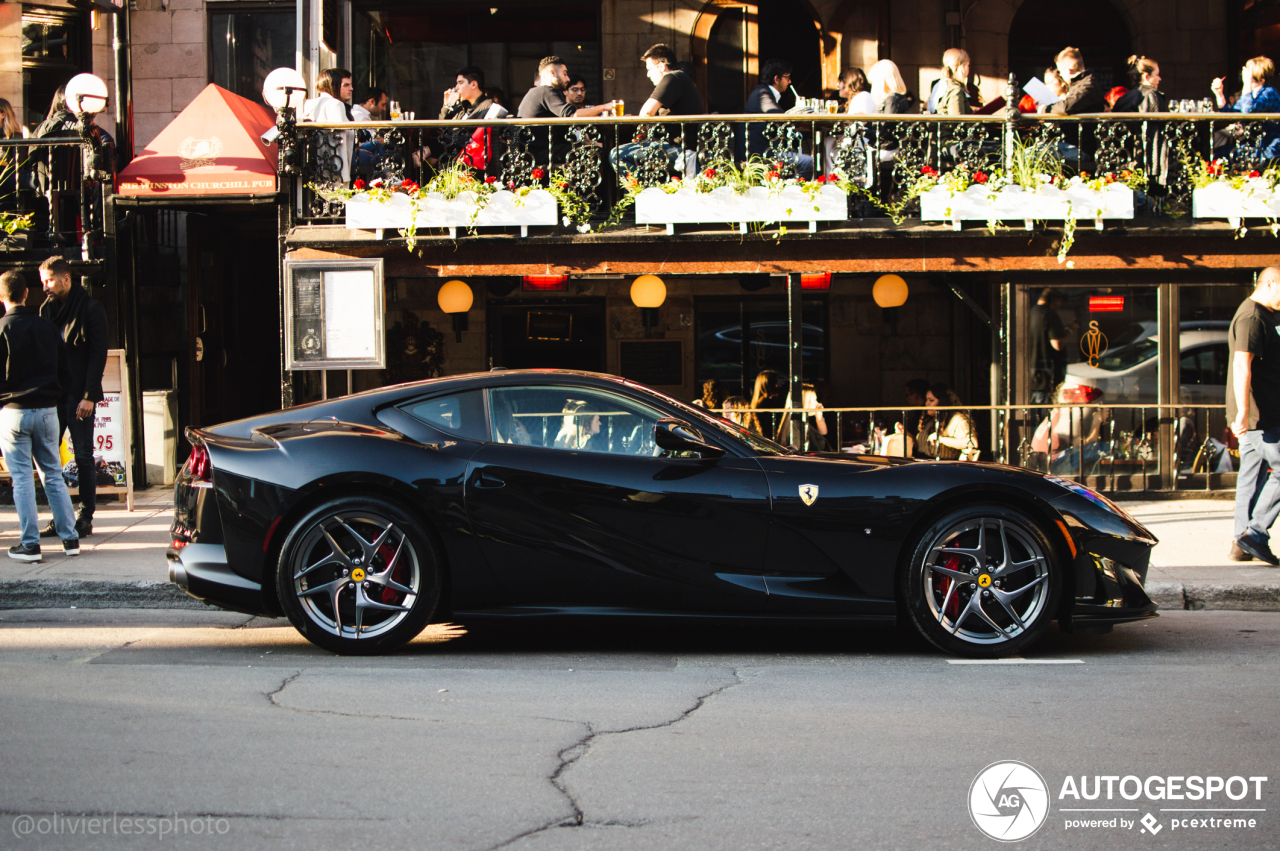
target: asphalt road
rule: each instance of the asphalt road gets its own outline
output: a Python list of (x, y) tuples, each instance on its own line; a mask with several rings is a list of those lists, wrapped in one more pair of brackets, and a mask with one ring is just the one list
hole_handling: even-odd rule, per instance
[[(970, 816), (970, 789), (982, 769), (999, 760), (1019, 760), (1042, 775), (1049, 794), (1037, 800), (1034, 785), (992, 790), (979, 815), (995, 831), (1043, 817), (1043, 825), (1018, 848), (1272, 848), (1280, 846), (1279, 613), (1177, 612), (1100, 637), (1049, 636), (1026, 660), (1061, 664), (958, 665), (894, 631), (785, 630), (774, 627), (640, 623), (435, 628), (391, 658), (343, 659), (317, 651), (282, 623), (214, 612), (30, 610), (0, 612), (0, 848), (596, 849), (810, 849), (997, 848)], [(1169, 777), (1223, 778), (1212, 800), (1125, 799), (1139, 781), (1158, 794)], [(1067, 775), (1092, 793), (1096, 776), (1118, 778), (1112, 801), (1061, 797)], [(1190, 819), (1254, 819), (1254, 827), (1190, 827)], [(1113, 819), (1117, 825), (1069, 828), (1068, 821)], [(1256, 812), (1174, 813), (1208, 807)], [(1142, 832), (1149, 813), (1158, 832)]]

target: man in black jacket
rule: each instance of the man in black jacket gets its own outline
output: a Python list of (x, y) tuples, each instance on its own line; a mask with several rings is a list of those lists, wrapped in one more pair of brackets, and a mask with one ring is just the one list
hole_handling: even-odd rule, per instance
[[(765, 62), (760, 77), (760, 83), (749, 95), (743, 111), (748, 114), (780, 114), (784, 112), (782, 102), (791, 86), (793, 70), (792, 65), (784, 60), (770, 59)], [(771, 150), (765, 134), (766, 125), (758, 123), (747, 125), (746, 155), (762, 157), (792, 164), (799, 176), (808, 179), (813, 176), (813, 157), (795, 150)]]
[(19, 544), (8, 548), (9, 557), (22, 562), (42, 561), (32, 462), (37, 464), (54, 518), (52, 523), (68, 557), (80, 554), (73, 512), (59, 457), (57, 404), (70, 377), (66, 349), (53, 325), (25, 306), (28, 288), (22, 274), (11, 270), (0, 276), (0, 299), (7, 310), (0, 320), (0, 407), (0, 448), (12, 479), (14, 501), (22, 532)]
[[(104, 307), (92, 298), (72, 275), (70, 265), (60, 257), (51, 257), (39, 266), (39, 274), (47, 297), (40, 309), (40, 315), (54, 324), (65, 342), (71, 376), (58, 407), (59, 435), (69, 431), (78, 474), (80, 510), (75, 526), (79, 537), (92, 536), (92, 521), (96, 505), (96, 468), (93, 452), (94, 409), (103, 399), (102, 381), (107, 358), (107, 321)], [(51, 524), (41, 535), (50, 537), (57, 533)]]

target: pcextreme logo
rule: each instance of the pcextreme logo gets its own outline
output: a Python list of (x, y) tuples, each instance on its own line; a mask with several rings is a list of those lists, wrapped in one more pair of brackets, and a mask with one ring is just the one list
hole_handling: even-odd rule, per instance
[(1045, 823), (1049, 808), (1049, 791), (1044, 779), (1033, 767), (1017, 761), (1001, 761), (989, 765), (978, 774), (970, 787), (969, 802), (970, 815), (978, 829), (991, 838), (1004, 842), (1016, 842), (1031, 836)]

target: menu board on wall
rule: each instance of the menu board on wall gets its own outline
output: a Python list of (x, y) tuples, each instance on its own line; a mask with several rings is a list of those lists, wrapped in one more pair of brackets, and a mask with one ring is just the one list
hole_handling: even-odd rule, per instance
[(622, 377), (650, 386), (679, 386), (683, 384), (683, 344), (681, 340), (648, 339), (619, 341), (619, 370)]
[(384, 298), (381, 260), (335, 260), (331, 261), (286, 261), (286, 368), (290, 370), (323, 369), (383, 369), (386, 365), (384, 330)]

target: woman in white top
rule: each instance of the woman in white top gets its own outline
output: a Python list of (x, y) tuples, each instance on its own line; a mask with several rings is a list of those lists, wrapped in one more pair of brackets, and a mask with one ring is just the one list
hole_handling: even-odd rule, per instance
[[(967, 411), (950, 410), (941, 412), (929, 411), (922, 420), (921, 428), (926, 452), (933, 457), (946, 460), (978, 460), (979, 456), (975, 429)], [(956, 393), (946, 384), (939, 383), (930, 386), (925, 396), (925, 405), (930, 408), (942, 407), (955, 408), (963, 404)]]
[(877, 103), (870, 91), (870, 85), (866, 75), (861, 68), (849, 67), (842, 71), (839, 82), (839, 96), (846, 99), (845, 114), (856, 115), (871, 115), (877, 112)]
[(905, 82), (896, 64), (890, 60), (884, 59), (874, 64), (867, 74), (871, 94), (877, 106), (876, 112), (892, 114), (905, 114), (911, 112), (912, 99), (909, 95)]
[[(301, 121), (333, 124), (350, 122), (345, 101), (352, 96), (351, 72), (342, 69), (328, 69), (320, 73), (316, 82), (317, 96), (304, 103)], [(341, 176), (344, 183), (350, 182), (350, 169), (355, 138), (355, 131), (339, 131), (339, 153), (341, 160)]]

